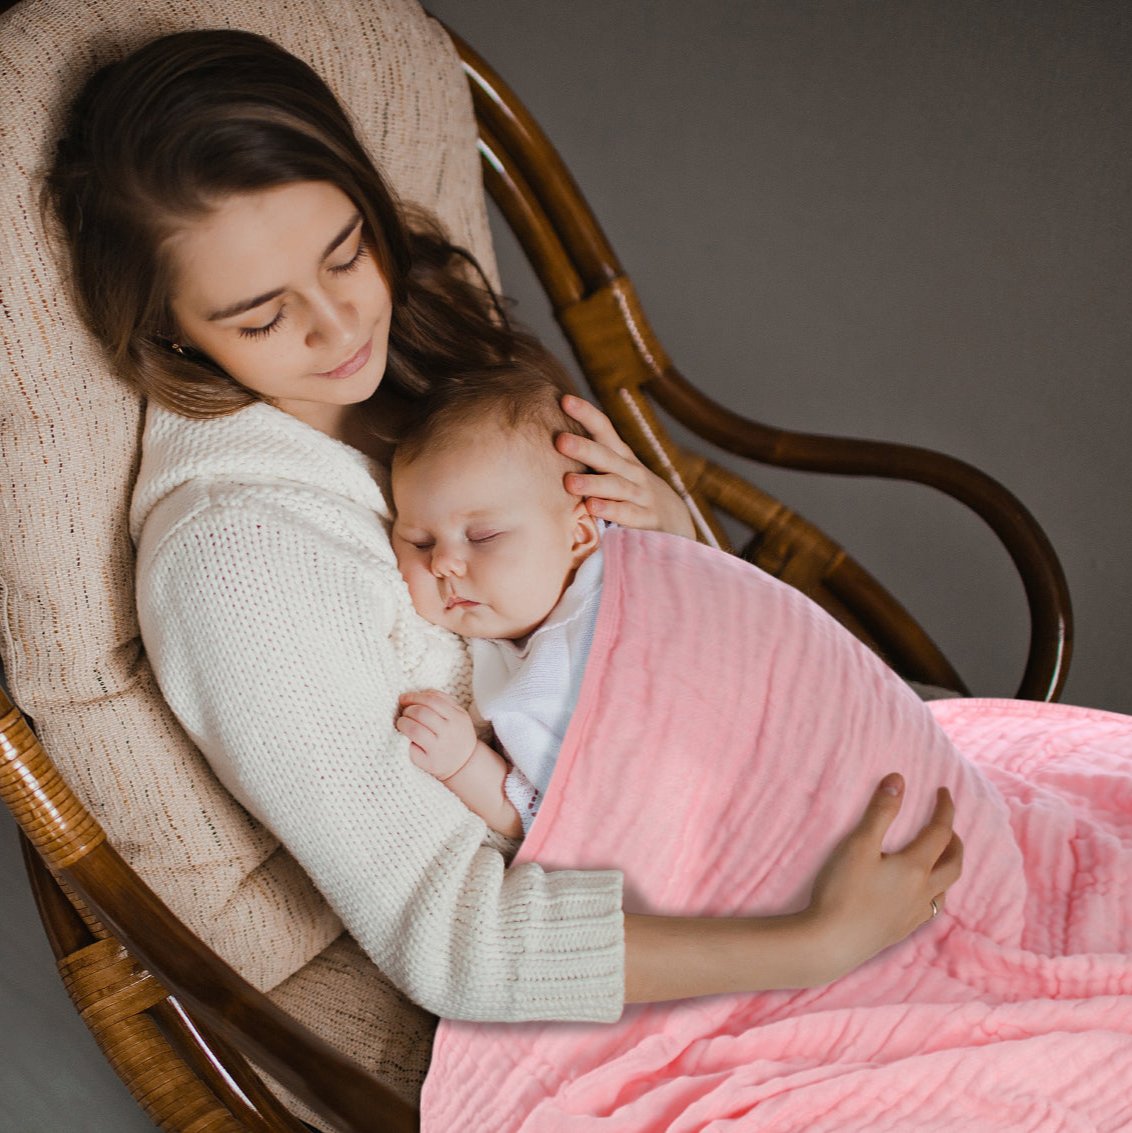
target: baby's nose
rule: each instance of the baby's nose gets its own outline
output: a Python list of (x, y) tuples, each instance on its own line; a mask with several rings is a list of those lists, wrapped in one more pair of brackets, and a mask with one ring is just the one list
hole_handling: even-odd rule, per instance
[(454, 576), (463, 576), (465, 568), (464, 561), (460, 556), (449, 551), (436, 551), (433, 556), (432, 567), (434, 575), (439, 578)]

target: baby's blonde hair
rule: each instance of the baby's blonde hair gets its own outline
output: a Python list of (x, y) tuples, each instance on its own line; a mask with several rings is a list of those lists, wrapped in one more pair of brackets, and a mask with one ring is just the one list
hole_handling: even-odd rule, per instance
[(585, 467), (552, 449), (554, 435), (564, 432), (587, 436), (585, 429), (561, 408), (561, 396), (572, 391), (572, 384), (560, 362), (540, 344), (523, 342), (509, 360), (450, 377), (437, 385), (418, 405), (412, 420), (401, 434), (393, 459), (393, 469), (403, 468), (429, 454), (452, 446), (458, 438), (464, 438), (496, 428), (523, 434), (561, 462), (564, 470), (582, 471)]

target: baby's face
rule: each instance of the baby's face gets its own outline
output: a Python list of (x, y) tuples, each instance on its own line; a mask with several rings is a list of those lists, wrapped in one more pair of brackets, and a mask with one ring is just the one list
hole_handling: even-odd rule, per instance
[(499, 428), (422, 457), (406, 465), (394, 464), (393, 495), (397, 514), (391, 540), (416, 610), (431, 622), (465, 636), (518, 639), (527, 635), (547, 617), (573, 576), (574, 569), (598, 544), (596, 525), (581, 503), (564, 491), (560, 461), (547, 440), (547, 453), (535, 449), (536, 440)]

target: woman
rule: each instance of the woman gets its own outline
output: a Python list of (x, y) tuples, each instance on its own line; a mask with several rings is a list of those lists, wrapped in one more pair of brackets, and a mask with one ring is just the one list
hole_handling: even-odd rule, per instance
[[(470, 685), (462, 642), (416, 617), (389, 547), (384, 486), (398, 424), (411, 401), (451, 373), (510, 357), (520, 339), (470, 261), (429, 220), (399, 209), (330, 92), (309, 68), (265, 40), (240, 32), (209, 31), (164, 37), (93, 78), (76, 102), (48, 184), (68, 242), (80, 308), (121, 372), (151, 400), (132, 518), (138, 548), (138, 606), (145, 644), (165, 697), (226, 785), (296, 856), (376, 963), (415, 1001), (444, 1017), (497, 1020), (613, 1020), (631, 1002), (826, 982), (895, 942), (932, 917), (959, 873), (961, 853), (946, 792), (922, 832), (899, 853), (881, 854), (881, 842), (900, 805), (902, 781), (886, 777), (851, 837), (827, 862), (805, 911), (777, 917), (714, 919), (624, 915), (616, 871), (543, 871), (535, 862), (505, 870), (506, 844), (412, 762), (393, 725), (400, 692), (436, 686), (466, 700)], [(569, 483), (605, 519), (688, 534), (691, 523), (676, 498), (630, 456), (601, 414), (573, 398), (568, 407), (594, 438), (559, 441), (595, 471)]]

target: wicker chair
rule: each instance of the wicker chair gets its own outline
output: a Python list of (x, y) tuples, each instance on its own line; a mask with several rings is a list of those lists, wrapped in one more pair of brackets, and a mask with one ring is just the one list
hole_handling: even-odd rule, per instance
[(240, 0), (151, 0), (126, 8), (113, 0), (25, 0), (0, 17), (5, 112), (21, 128), (2, 135), (5, 215), (0, 236), (4, 346), (2, 539), (3, 661), (13, 695), (35, 721), (37, 736), (14, 704), (0, 693), (0, 794), (23, 829), (30, 881), (68, 992), (119, 1074), (158, 1126), (175, 1131), (300, 1131), (303, 1120), (344, 1131), (415, 1129), (415, 1092), (427, 1062), (432, 1020), (402, 999), (350, 940), (283, 850), (227, 798), (160, 701), (138, 644), (125, 511), (137, 455), (141, 406), (112, 378), (73, 314), (39, 221), (31, 179), (42, 164), (76, 74), (156, 34), (190, 26), (236, 25), (263, 32), (311, 61), (343, 96), (402, 195), (430, 206), (494, 274), (479, 172), (532, 262), (592, 390), (645, 461), (679, 485), (698, 512), (702, 537), (730, 547), (719, 517), (728, 516), (747, 530), (739, 553), (812, 595), (909, 678), (964, 692), (954, 668), (903, 609), (836, 545), (789, 509), (704, 455), (676, 448), (659, 423), (652, 401), (717, 447), (770, 465), (918, 481), (954, 495), (987, 520), (1020, 569), (1031, 612), (1031, 644), (1020, 696), (1054, 698), (1064, 681), (1071, 639), (1068, 594), (1057, 559), (1033, 519), (1005, 489), (965, 464), (918, 449), (788, 433), (742, 419), (710, 402), (677, 373), (647, 324), (630, 282), (554, 149), (508, 89), (476, 55), (406, 0), (303, 0), (281, 7)]

